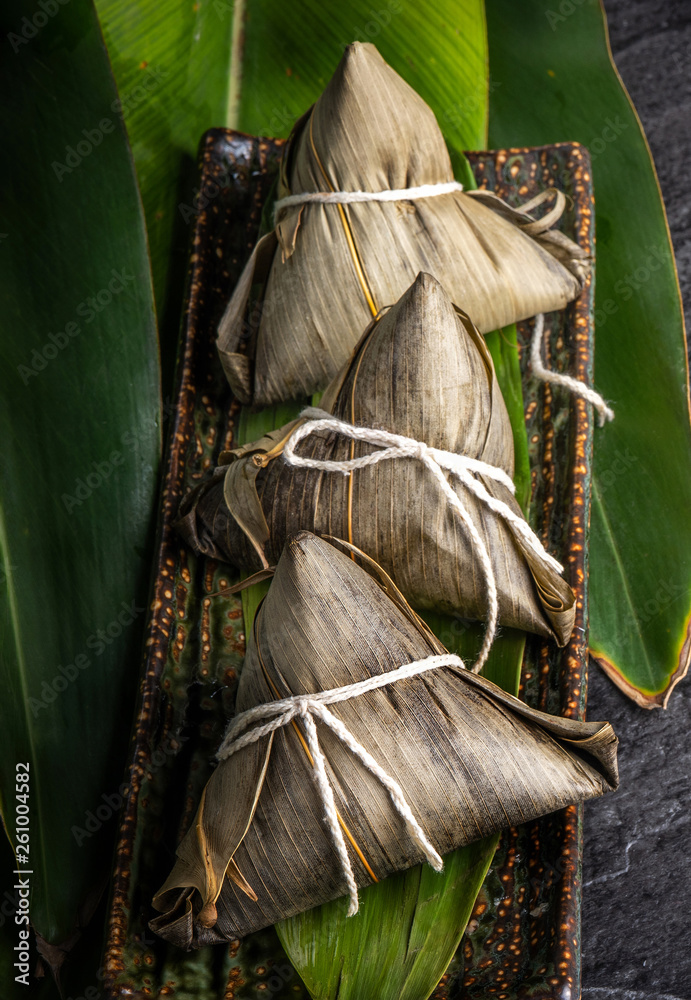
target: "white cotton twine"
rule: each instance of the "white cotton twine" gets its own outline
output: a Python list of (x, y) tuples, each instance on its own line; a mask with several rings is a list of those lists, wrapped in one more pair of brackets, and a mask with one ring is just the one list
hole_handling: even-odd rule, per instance
[[(397, 669), (343, 687), (305, 695), (298, 695), (259, 705), (239, 714), (229, 725), (217, 756), (218, 760), (224, 760), (249, 745), (300, 718), (304, 724), (307, 744), (313, 759), (315, 780), (325, 810), (324, 817), (332, 838), (347, 885), (350, 900), (347, 915), (351, 916), (358, 912), (358, 891), (344, 838), (340, 825), (333, 792), (327, 775), (324, 756), (319, 745), (315, 717), (328, 726), (387, 790), (396, 810), (402, 818), (412, 839), (421, 849), (430, 865), (437, 871), (444, 869), (442, 859), (428, 839), (412, 811), (399, 784), (385, 771), (326, 705), (346, 701), (395, 682), (446, 666), (465, 668), (463, 661), (454, 654), (446, 653), (405, 664)], [(247, 731), (248, 725), (265, 719), (270, 720)]]
[(385, 202), (423, 199), (463, 191), (463, 185), (455, 181), (451, 181), (399, 189), (388, 189), (375, 192), (355, 191), (305, 192), (286, 196), (275, 203), (274, 212), (274, 220), (283, 209), (298, 205), (309, 204), (346, 204), (370, 202)]
[(599, 427), (603, 427), (606, 422), (614, 419), (615, 413), (606, 403), (602, 396), (583, 382), (567, 375), (551, 371), (543, 365), (541, 354), (544, 331), (544, 314), (538, 314), (535, 318), (534, 330), (530, 350), (530, 359), (532, 371), (535, 377), (542, 381), (564, 386), (573, 393), (580, 396), (590, 402), (597, 411)]
[[(448, 481), (444, 470), (459, 479), (479, 500), (510, 524), (540, 561), (561, 573), (564, 567), (546, 551), (525, 520), (505, 503), (492, 496), (474, 474), (480, 474), (501, 483), (514, 493), (515, 487), (509, 476), (501, 469), (481, 461), (431, 447), (423, 442), (379, 429), (351, 425), (317, 408), (307, 407), (300, 416), (308, 419), (293, 431), (284, 448), (283, 455), (285, 462), (290, 465), (350, 475), (352, 471), (394, 458), (410, 458), (420, 460), (437, 481), (451, 506), (465, 526), (484, 574), (488, 592), (488, 618), (484, 641), (473, 670), (478, 673), (485, 664), (495, 637), (498, 615), (498, 601), (496, 583), (489, 553), (469, 513)], [(320, 430), (334, 431), (352, 439), (366, 442), (383, 449), (365, 456), (341, 461), (316, 459), (297, 455), (294, 449), (302, 439)]]
[[(355, 191), (308, 192), (289, 195), (277, 201), (274, 207), (274, 226), (281, 211), (290, 207), (307, 204), (347, 204), (373, 202), (386, 202), (423, 199), (463, 191), (463, 185), (455, 180), (400, 189), (387, 189), (375, 192)], [(567, 375), (551, 371), (543, 365), (541, 357), (541, 347), (544, 329), (544, 315), (538, 314), (535, 318), (535, 325), (530, 354), (533, 373), (539, 380), (561, 385), (590, 402), (598, 413), (599, 427), (614, 419), (614, 412), (605, 402), (602, 396), (583, 382)]]
[[(438, 482), (449, 503), (465, 525), (484, 573), (487, 585), (489, 611), (485, 637), (474, 671), (478, 672), (487, 660), (496, 632), (498, 613), (497, 588), (489, 553), (462, 501), (448, 482), (445, 472), (455, 476), (484, 504), (512, 525), (539, 559), (561, 574), (563, 566), (547, 552), (524, 520), (505, 503), (492, 496), (474, 474), (482, 475), (501, 483), (514, 494), (514, 484), (505, 471), (482, 461), (434, 448), (414, 439), (382, 430), (351, 425), (317, 408), (307, 407), (300, 415), (307, 420), (294, 429), (284, 448), (283, 457), (287, 464), (349, 475), (355, 470), (394, 458), (411, 458), (421, 461)], [(413, 841), (419, 846), (434, 869), (440, 872), (444, 864), (412, 812), (399, 785), (354, 737), (343, 723), (327, 709), (326, 705), (348, 700), (398, 681), (444, 666), (466, 667), (464, 662), (454, 654), (446, 653), (406, 664), (392, 671), (332, 690), (305, 695), (297, 695), (256, 706), (240, 714), (230, 723), (217, 755), (221, 761), (247, 746), (285, 726), (298, 716), (303, 721), (308, 747), (313, 759), (315, 780), (324, 808), (324, 818), (331, 835), (348, 889), (350, 899), (348, 917), (358, 912), (358, 891), (318, 739), (315, 717), (328, 726), (387, 790)], [(305, 437), (322, 430), (335, 432), (376, 446), (381, 449), (368, 455), (341, 461), (303, 457), (295, 453), (295, 448)], [(247, 726), (262, 720), (268, 720), (248, 731)]]

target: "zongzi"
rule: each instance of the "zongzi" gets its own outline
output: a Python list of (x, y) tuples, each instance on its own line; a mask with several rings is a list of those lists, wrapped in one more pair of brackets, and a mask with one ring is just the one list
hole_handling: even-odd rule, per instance
[(178, 848), (176, 865), (153, 902), (160, 914), (150, 926), (173, 944), (190, 948), (238, 937), (337, 897), (351, 895), (350, 913), (357, 910), (357, 889), (427, 859), (438, 869), (444, 853), (492, 833), (617, 788), (616, 738), (608, 722), (579, 722), (538, 712), (472, 672), (446, 650), (411, 609), (383, 570), (351, 545), (302, 532), (288, 541), (267, 596), (257, 614), (238, 688), (236, 711), (218, 755), (220, 763), (204, 790), (194, 822)]
[[(438, 280), (422, 273), (395, 306), (371, 323), (348, 363), (329, 387), (321, 402), (322, 410), (355, 426), (390, 432), (458, 457), (482, 471), (467, 471), (464, 479), (445, 477), (414, 454), (359, 468), (347, 476), (320, 468), (298, 468), (286, 463), (286, 446), (301, 424), (299, 420), (220, 457), (224, 463), (183, 501), (177, 528), (195, 551), (226, 561), (251, 572), (275, 565), (287, 537), (301, 529), (348, 539), (383, 566), (413, 606), (488, 621), (488, 582), (482, 549), (486, 551), (496, 585), (499, 623), (552, 637), (563, 646), (572, 632), (575, 610), (573, 591), (559, 574), (560, 567), (536, 543), (512, 494), (513, 436), (486, 342), (467, 316), (453, 306)], [(360, 460), (381, 450), (365, 441), (355, 441), (334, 430), (315, 430), (295, 448), (296, 455), (316, 463)], [(447, 479), (469, 518), (464, 521), (449, 501)]]
[[(261, 405), (301, 397), (325, 388), (349, 356), (363, 327), (384, 307), (394, 304), (421, 269), (432, 273), (484, 333), (538, 313), (560, 309), (579, 294), (589, 270), (589, 260), (581, 248), (552, 227), (564, 209), (564, 195), (552, 188), (515, 210), (489, 191), (460, 191), (442, 135), (431, 109), (382, 58), (372, 44), (357, 42), (348, 46), (332, 79), (312, 109), (298, 121), (285, 150), (280, 173), (276, 228), (260, 240), (238, 283), (219, 328), (218, 350), (234, 393), (241, 402)], [(554, 198), (554, 204), (540, 220), (529, 214), (545, 198)], [(247, 317), (252, 288), (262, 284), (263, 293)]]

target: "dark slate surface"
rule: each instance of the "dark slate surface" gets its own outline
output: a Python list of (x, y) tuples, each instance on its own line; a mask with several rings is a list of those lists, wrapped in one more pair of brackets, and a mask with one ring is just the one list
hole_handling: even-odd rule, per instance
[[(594, 666), (591, 670), (588, 706), (589, 719), (610, 719), (621, 739), (621, 791), (586, 807), (583, 908), (583, 1000), (691, 1000), (691, 949), (689, 941), (691, 886), (691, 814), (688, 789), (691, 782), (691, 676), (678, 685), (666, 711), (642, 711), (624, 698)], [(691, 219), (688, 176), (691, 159), (691, 0), (605, 0), (615, 61), (644, 126), (657, 166), (676, 253), (687, 322), (691, 319)]]

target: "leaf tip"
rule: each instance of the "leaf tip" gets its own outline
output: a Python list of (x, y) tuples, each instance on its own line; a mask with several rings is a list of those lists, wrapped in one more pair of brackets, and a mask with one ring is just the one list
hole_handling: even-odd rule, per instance
[(602, 653), (589, 650), (591, 658), (623, 693), (641, 707), (647, 709), (653, 709), (657, 708), (666, 709), (672, 693), (677, 684), (687, 675), (691, 661), (691, 615), (688, 616), (683, 641), (681, 645), (676, 668), (669, 678), (667, 685), (661, 691), (649, 691), (635, 686), (624, 674), (620, 668)]

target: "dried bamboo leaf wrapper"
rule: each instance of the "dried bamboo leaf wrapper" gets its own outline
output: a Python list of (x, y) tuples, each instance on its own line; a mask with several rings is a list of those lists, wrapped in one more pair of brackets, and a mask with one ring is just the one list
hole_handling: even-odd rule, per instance
[[(402, 788), (414, 814), (440, 855), (493, 832), (616, 788), (616, 739), (608, 723), (583, 723), (552, 717), (533, 710), (484, 679), (462, 669), (442, 668), (331, 706), (331, 710)], [(221, 762), (208, 784), (195, 823), (179, 847), (177, 865), (153, 902), (164, 913), (152, 923), (158, 933), (186, 948), (242, 935), (346, 893), (345, 882), (323, 819), (324, 806), (315, 788), (310, 761), (294, 727), (289, 725), (262, 739)], [(341, 687), (445, 650), (389, 583), (395, 602), (383, 592), (381, 571), (350, 546), (302, 532), (289, 541), (255, 625), (238, 689), (238, 711), (291, 694), (304, 694)], [(319, 737), (340, 816), (356, 846), (349, 853), (357, 884), (363, 886), (424, 860), (380, 783), (325, 726), (319, 726)]]
[[(224, 478), (221, 469), (182, 503), (179, 531), (194, 549), (251, 571), (276, 563), (287, 537), (301, 529), (348, 539), (383, 566), (415, 608), (439, 610), (481, 620), (487, 615), (486, 583), (470, 538), (427, 469), (415, 459), (389, 461), (354, 472), (351, 476), (289, 467), (280, 455), (294, 423), (228, 454), (229, 465)], [(513, 474), (513, 437), (486, 343), (466, 316), (455, 309), (438, 281), (422, 273), (398, 303), (367, 331), (349, 363), (326, 391), (321, 406), (349, 422), (402, 434), (442, 450), (475, 458)], [(567, 583), (549, 566), (537, 564), (511, 526), (472, 495), (463, 484), (454, 483), (489, 550), (498, 589), (500, 623), (553, 637), (563, 645), (571, 634), (575, 610), (573, 593)], [(299, 454), (314, 458), (340, 460), (372, 453), (373, 446), (332, 433), (317, 432), (298, 446)], [(523, 517), (509, 490), (499, 482), (480, 476), (488, 492)]]
[[(562, 308), (579, 293), (590, 266), (586, 254), (564, 235), (548, 228), (560, 211), (550, 211), (541, 223), (510, 207), (488, 192), (455, 192), (417, 200), (329, 205), (311, 203), (284, 209), (276, 230), (261, 241), (235, 292), (219, 329), (218, 348), (233, 390), (242, 402), (269, 403), (307, 395), (324, 388), (349, 356), (359, 332), (378, 310), (395, 302), (422, 269), (438, 277), (454, 301), (462, 304), (483, 334), (538, 313)], [(347, 48), (337, 70), (313, 109), (298, 123), (285, 153), (280, 194), (399, 190), (454, 180), (444, 139), (431, 109), (383, 60), (372, 44), (355, 43)], [(255, 372), (239, 348), (246, 327), (245, 314), (250, 289), (254, 280), (265, 281), (262, 313), (253, 347)]]

